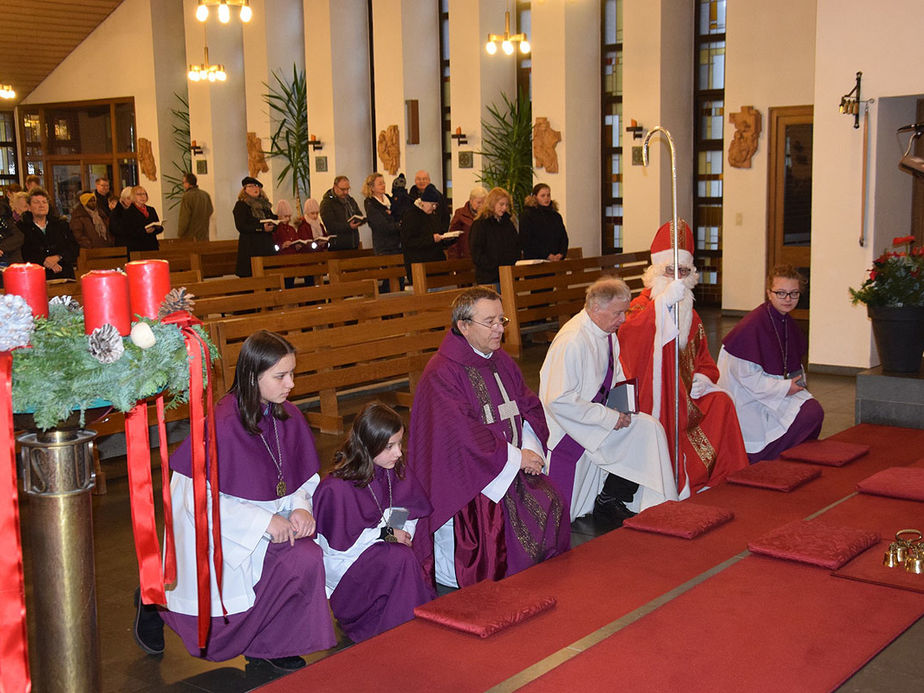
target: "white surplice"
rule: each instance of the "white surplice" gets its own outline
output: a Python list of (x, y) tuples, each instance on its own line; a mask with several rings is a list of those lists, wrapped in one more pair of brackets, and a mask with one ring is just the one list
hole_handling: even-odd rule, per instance
[[(281, 498), (265, 501), (252, 501), (220, 493), (219, 497), (223, 559), (223, 601), (229, 615), (249, 610), (255, 603), (254, 587), (261, 578), (264, 560), (270, 540), (264, 536), (274, 513), (288, 517), (294, 509), (312, 510), (312, 496), (320, 481), (319, 475), (315, 474), (294, 492)], [(192, 479), (174, 471), (171, 482), (171, 491), (177, 559), (177, 583), (174, 589), (166, 591), (168, 609), (176, 613), (194, 615), (198, 614), (194, 513)], [(210, 570), (211, 590), (211, 616), (222, 616), (214, 570)], [(208, 511), (211, 518), (211, 496), (209, 492)], [(211, 562), (211, 522), (209, 532)]]
[(779, 375), (767, 374), (759, 364), (736, 357), (726, 351), (723, 345), (720, 351), (717, 363), (720, 374), (718, 385), (728, 391), (734, 403), (747, 453), (759, 452), (786, 433), (796, 418), (803, 403), (813, 397), (806, 389), (788, 396), (791, 380)]
[(614, 376), (608, 387), (625, 379), (619, 359), (619, 346), (615, 336), (602, 331), (583, 309), (561, 328), (550, 346), (540, 372), (539, 396), (543, 404), (550, 433), (549, 448), (553, 450), (566, 433), (586, 450), (576, 464), (571, 506), (571, 520), (591, 511), (596, 496), (602, 489), (607, 472), (640, 484), (639, 491), (628, 507), (637, 511), (678, 497), (665, 433), (659, 421), (646, 413), (632, 414), (630, 426), (614, 431), (620, 413), (591, 401), (599, 390), (608, 369), (609, 342), (613, 344)]

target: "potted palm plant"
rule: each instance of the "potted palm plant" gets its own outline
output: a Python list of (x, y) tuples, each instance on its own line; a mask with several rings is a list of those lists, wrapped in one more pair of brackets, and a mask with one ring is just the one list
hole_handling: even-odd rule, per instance
[(872, 322), (874, 336), (884, 371), (899, 372), (919, 372), (924, 348), (924, 247), (914, 245), (915, 236), (904, 236), (893, 239), (892, 248), (875, 259), (866, 280), (858, 289), (850, 289), (852, 304), (864, 303)]
[(478, 179), (486, 188), (503, 187), (511, 195), (516, 212), (521, 211), (524, 199), (530, 192), (533, 184), (531, 107), (529, 98), (520, 92), (516, 102), (502, 92), (502, 103), (488, 106), (489, 117), (482, 120), (483, 137), (482, 172)]
[(277, 183), (281, 185), (288, 176), (291, 181), (292, 187), (292, 199), (296, 201), (297, 215), (301, 215), (302, 205), (301, 191), (310, 196), (309, 140), (306, 74), (294, 64), (291, 80), (285, 80), (278, 72), (273, 73), (275, 85), (264, 84), (269, 91), (263, 96), (270, 109), (271, 117), (277, 126), (271, 136), (270, 149), (265, 153), (269, 156), (281, 158), (285, 164), (277, 176)]

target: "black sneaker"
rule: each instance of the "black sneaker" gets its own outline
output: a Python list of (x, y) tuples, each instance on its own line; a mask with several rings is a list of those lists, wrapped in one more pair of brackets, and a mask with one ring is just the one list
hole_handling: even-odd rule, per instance
[(140, 587), (134, 592), (134, 602), (136, 609), (133, 630), (134, 640), (145, 652), (151, 655), (161, 655), (165, 649), (165, 644), (163, 630), (164, 624), (155, 606), (145, 605), (140, 598)]
[(624, 520), (632, 517), (636, 514), (628, 509), (623, 502), (612, 496), (602, 493), (597, 496), (594, 504), (593, 515), (595, 521), (603, 522), (620, 527)]
[(276, 670), (289, 672), (297, 670), (306, 666), (307, 662), (300, 656), (294, 656), (275, 658), (260, 658), (245, 656), (246, 661), (252, 664), (265, 663)]

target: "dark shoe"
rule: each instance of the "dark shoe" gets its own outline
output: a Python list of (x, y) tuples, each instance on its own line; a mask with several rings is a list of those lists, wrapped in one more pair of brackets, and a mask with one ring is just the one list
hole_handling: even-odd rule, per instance
[(593, 515), (595, 521), (614, 525), (619, 528), (625, 520), (632, 517), (636, 514), (628, 509), (623, 502), (615, 498), (604, 493), (600, 493), (597, 497), (594, 504)]
[(136, 610), (133, 631), (134, 637), (138, 645), (147, 653), (151, 655), (161, 655), (165, 649), (165, 644), (163, 630), (164, 624), (155, 606), (145, 605), (140, 598), (140, 588), (135, 590), (134, 599)]
[(301, 656), (293, 656), (277, 658), (258, 658), (246, 656), (247, 662), (252, 664), (265, 663), (277, 670), (289, 672), (297, 670), (306, 666), (306, 662)]

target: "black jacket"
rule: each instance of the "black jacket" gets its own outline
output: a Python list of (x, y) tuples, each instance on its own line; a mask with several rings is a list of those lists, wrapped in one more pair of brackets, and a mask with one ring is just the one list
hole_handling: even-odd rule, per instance
[(539, 259), (546, 260), (550, 254), (559, 254), (566, 257), (568, 249), (568, 236), (561, 215), (550, 206), (525, 206), (520, 219), (519, 240), (524, 259)]
[(359, 230), (351, 228), (347, 220), (354, 215), (363, 216), (355, 200), (349, 195), (342, 199), (334, 194), (333, 189), (329, 189), (323, 196), (320, 205), (320, 215), (329, 235), (335, 235), (328, 243), (328, 250), (346, 250), (359, 248)]
[[(259, 218), (255, 217), (248, 203), (239, 199), (232, 210), (236, 228), (239, 234), (236, 268), (236, 274), (240, 277), (248, 277), (252, 275), (251, 258), (258, 256), (271, 256), (276, 254), (276, 247), (273, 231), (266, 232)], [(276, 215), (272, 211), (267, 200), (263, 218), (276, 219)]]
[(437, 212), (428, 214), (414, 204), (405, 214), (401, 223), (401, 241), (404, 253), (406, 271), (408, 282), (412, 282), (411, 271), (411, 264), (417, 262), (441, 261), (446, 259), (444, 247), (454, 241), (446, 241), (436, 242), (432, 239), (434, 234), (444, 233), (446, 229), (442, 225)]
[(472, 225), (469, 240), (472, 260), (475, 267), (475, 279), (480, 284), (493, 284), (499, 281), (499, 265), (514, 265), (520, 258), (520, 250), (518, 242), (517, 233), (509, 214), (505, 213), (499, 221), (492, 215), (476, 219)]
[(46, 219), (46, 227), (44, 231), (34, 223), (32, 213), (26, 211), (19, 223), (19, 228), (23, 234), (22, 257), (25, 262), (29, 262), (43, 266), (46, 258), (55, 255), (61, 256), (59, 263), (63, 269), (57, 274), (46, 267), (46, 279), (75, 278), (74, 268), (79, 252), (79, 247), (67, 223), (63, 219), (49, 215)]
[[(128, 252), (137, 251), (159, 250), (157, 235), (163, 232), (163, 225), (149, 234), (144, 227), (153, 222), (160, 222), (156, 211), (153, 207), (145, 205), (148, 214), (146, 218), (134, 203), (121, 212), (114, 235), (116, 245), (126, 247)], [(111, 225), (109, 232), (113, 233)]]
[(390, 209), (373, 197), (369, 197), (364, 199), (364, 206), (367, 219), (372, 231), (373, 252), (377, 255), (397, 254), (402, 252), (400, 232), (400, 220), (395, 218)]

